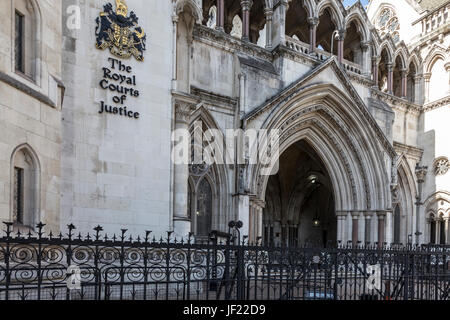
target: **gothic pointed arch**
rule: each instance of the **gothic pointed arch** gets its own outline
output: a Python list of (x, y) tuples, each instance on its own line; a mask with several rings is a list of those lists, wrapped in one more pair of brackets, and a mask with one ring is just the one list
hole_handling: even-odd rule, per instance
[(15, 225), (27, 227), (33, 229), (38, 222), (43, 218), (40, 214), (40, 193), (41, 167), (38, 155), (30, 145), (26, 143), (16, 147), (11, 154), (10, 163), (11, 172), (10, 195), (11, 206), (10, 219)]
[[(275, 128), (281, 129), (279, 141), (281, 155), (294, 141), (304, 140), (308, 142), (322, 159), (330, 175), (335, 197), (336, 211), (378, 209), (386, 209), (391, 207), (390, 191), (388, 187), (390, 179), (385, 173), (389, 171), (385, 165), (386, 159), (392, 159), (395, 153), (379, 132), (375, 124), (368, 124), (368, 120), (373, 118), (360, 108), (339, 89), (331, 85), (313, 84), (301, 88), (300, 81), (297, 85), (287, 89), (285, 93), (280, 95), (246, 117), (247, 121), (254, 117), (262, 118), (254, 123), (262, 123), (261, 128), (269, 130)], [(260, 176), (261, 165), (254, 165), (248, 172), (252, 192), (263, 198), (267, 184), (267, 178)], [(379, 194), (376, 200), (371, 194)]]
[[(24, 32), (23, 37), (23, 42), (21, 47), (20, 54), (16, 49), (13, 57), (14, 61), (13, 66), (15, 72), (19, 71), (35, 81), (37, 85), (41, 85), (42, 62), (41, 62), (43, 53), (42, 40), (43, 19), (39, 1), (35, 0), (12, 0), (12, 5), (15, 11), (15, 19), (21, 18), (22, 27)], [(14, 45), (17, 49), (16, 39), (12, 38)], [(18, 70), (19, 64), (20, 61), (21, 66)]]
[(323, 13), (325, 9), (326, 9), (330, 10), (331, 16), (339, 31), (344, 29), (344, 19), (343, 10), (342, 4), (337, 1), (329, 0), (325, 0), (318, 3), (318, 4), (316, 8), (316, 15), (319, 19)]
[(357, 27), (357, 29), (362, 36), (362, 41), (366, 42), (370, 41), (370, 31), (367, 24), (363, 21), (367, 21), (367, 17), (364, 17), (365, 14), (361, 11), (359, 7), (356, 7), (356, 8), (350, 11), (345, 18), (345, 26), (346, 30), (349, 27), (350, 23), (354, 22)]
[(174, 4), (174, 15), (177, 16), (184, 12), (188, 12), (193, 15), (194, 19), (197, 24), (201, 24), (203, 19), (203, 15), (202, 10), (198, 5), (196, 1), (192, 0), (177, 0)]
[[(196, 128), (200, 128), (205, 136), (201, 137), (202, 141), (202, 146), (192, 146), (198, 150), (204, 151), (212, 150), (216, 151), (213, 158), (209, 159), (213, 161), (200, 164), (194, 163), (189, 166), (190, 172), (189, 182), (191, 190), (190, 194), (191, 214), (196, 214), (196, 206), (198, 206), (199, 196), (201, 196), (201, 184), (204, 179), (207, 180), (212, 192), (211, 205), (211, 230), (218, 230), (224, 232), (226, 231), (226, 226), (231, 216), (228, 192), (228, 178), (227, 171), (224, 164), (226, 155), (222, 153), (225, 149), (221, 146), (209, 143), (208, 130), (213, 130), (223, 138), (224, 134), (213, 117), (204, 104), (200, 104), (192, 114), (190, 120), (190, 132), (194, 138)], [(193, 230), (196, 230), (196, 221), (194, 216), (193, 223)], [(191, 153), (191, 160), (193, 156)]]
[[(413, 234), (413, 223), (412, 219), (415, 208), (415, 202), (418, 194), (415, 179), (410, 166), (406, 157), (404, 155), (400, 157), (397, 165), (398, 181), (398, 189), (394, 191), (393, 203), (399, 205), (399, 212), (398, 223), (401, 223), (398, 227), (400, 240), (403, 244), (407, 243), (408, 236)], [(394, 230), (396, 227), (395, 222), (394, 224)]]

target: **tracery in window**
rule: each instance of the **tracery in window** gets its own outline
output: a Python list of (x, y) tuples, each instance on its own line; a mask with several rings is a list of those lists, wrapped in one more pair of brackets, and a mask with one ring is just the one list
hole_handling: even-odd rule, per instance
[(378, 21), (378, 26), (381, 36), (383, 36), (387, 34), (390, 34), (394, 42), (396, 43), (400, 41), (400, 37), (399, 33), (400, 25), (399, 20), (395, 13), (391, 10), (391, 9), (387, 8), (382, 10), (379, 16)]
[(392, 13), (390, 9), (385, 9), (381, 12), (378, 22), (379, 20), (379, 26), (384, 27), (391, 17), (392, 15)]

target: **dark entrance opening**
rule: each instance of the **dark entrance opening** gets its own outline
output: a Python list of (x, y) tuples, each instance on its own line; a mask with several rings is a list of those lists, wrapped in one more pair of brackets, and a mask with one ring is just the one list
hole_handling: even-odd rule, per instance
[(307, 142), (302, 140), (289, 147), (280, 157), (279, 172), (269, 178), (266, 193), (266, 207), (264, 211), (264, 242), (268, 244), (295, 246), (307, 243), (324, 246), (336, 241), (337, 237), (337, 218), (336, 218), (332, 183), (326, 168), (316, 151)]

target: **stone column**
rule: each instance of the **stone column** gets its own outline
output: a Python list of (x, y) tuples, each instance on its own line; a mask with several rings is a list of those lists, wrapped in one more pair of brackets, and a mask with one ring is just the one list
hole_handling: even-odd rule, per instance
[(172, 66), (172, 90), (177, 90), (177, 31), (178, 19), (178, 15), (174, 15), (172, 16), (173, 30), (173, 39)]
[(430, 83), (431, 73), (425, 73), (424, 75), (423, 73), (424, 83), (425, 81), (424, 90), (425, 91), (424, 94), (425, 100), (424, 102), (426, 103), (430, 101), (429, 99), (430, 89)]
[(415, 231), (416, 239), (416, 244), (420, 244), (422, 243), (424, 239), (423, 234), (420, 227), (421, 217), (420, 212), (421, 214), (421, 207), (423, 204), (421, 199), (422, 197), (422, 188), (423, 184), (425, 181), (428, 170), (428, 167), (424, 166), (420, 166), (417, 164), (415, 169), (415, 173), (417, 178), (418, 188), (418, 194), (417, 196), (415, 206), (416, 204), (416, 233)]
[[(189, 152), (190, 139), (187, 141), (181, 141), (178, 143), (183, 143), (189, 148), (183, 149), (183, 161), (179, 161), (174, 164), (174, 212), (173, 210), (174, 236), (183, 238), (187, 236), (191, 230), (191, 222), (188, 216), (188, 210), (187, 206), (188, 200), (188, 189), (189, 167), (189, 156), (184, 153), (185, 151)], [(190, 115), (196, 105), (189, 101), (175, 100), (175, 129), (182, 134), (185, 132), (186, 136), (183, 135), (183, 140), (189, 137), (189, 127)], [(181, 136), (177, 134), (177, 138), (181, 138)]]
[(393, 240), (393, 213), (392, 211), (388, 211), (386, 212), (385, 227), (385, 241), (388, 245), (392, 244)]
[(308, 20), (309, 28), (309, 38), (310, 50), (310, 54), (314, 53), (316, 48), (317, 34), (317, 28), (319, 20), (319, 19), (315, 17), (311, 17), (306, 20)]
[(378, 87), (379, 81), (379, 75), (378, 71), (379, 57), (377, 56), (373, 56), (372, 59), (372, 64), (373, 72), (372, 70), (373, 75), (374, 87), (378, 89), (380, 88)]
[(443, 220), (437, 217), (435, 225), (436, 231), (436, 244), (441, 244), (440, 239), (441, 241), (441, 225), (443, 222)]
[(374, 213), (371, 220), (371, 235), (372, 243), (377, 243), (378, 241), (378, 221), (379, 223), (378, 214), (376, 213)]
[(392, 63), (388, 63), (387, 65), (388, 77), (388, 92), (389, 94), (393, 94), (393, 65)]
[(273, 48), (277, 47), (279, 45), (286, 45), (285, 23), (286, 25), (286, 14), (288, 6), (288, 0), (280, 0), (277, 6), (274, 7), (273, 16), (272, 30), (271, 39), (271, 44)]
[(401, 72), (401, 98), (407, 98), (407, 69), (402, 69)]
[(449, 78), (449, 80), (447, 92), (448, 93), (450, 94), (450, 61), (446, 63), (445, 64), (444, 66), (446, 71), (447, 71)]
[(371, 236), (372, 232), (371, 231), (371, 222), (373, 214), (372, 212), (367, 212), (364, 214), (365, 218), (365, 237), (364, 239), (365, 243), (369, 243), (373, 242), (373, 240)]
[(249, 208), (249, 222), (248, 239), (249, 243), (254, 242), (254, 226), (255, 224), (254, 205), (251, 201), (250, 203)]
[(358, 243), (358, 238), (359, 232), (358, 234), (359, 220), (359, 212), (352, 212), (352, 240), (351, 238), (353, 246), (356, 246)]
[(271, 50), (272, 48), (272, 35), (273, 15), (273, 9), (271, 8), (265, 8), (264, 10), (266, 21), (266, 49)]
[(257, 237), (263, 237), (263, 208), (259, 206), (257, 214), (257, 219), (258, 223), (257, 224), (258, 228), (258, 232)]
[(446, 217), (445, 219), (444, 217), (445, 225), (445, 230), (446, 240), (445, 244), (448, 245), (450, 245), (450, 217)]
[(235, 215), (235, 219), (243, 222), (243, 227), (240, 229), (241, 237), (246, 235), (249, 236), (250, 234), (250, 200), (248, 195), (244, 194), (237, 194), (239, 195), (235, 195), (236, 206), (237, 210), (237, 214)]
[(217, 0), (217, 9), (216, 26), (216, 30), (224, 32), (224, 10), (225, 12), (224, 1), (226, 0)]
[[(430, 218), (428, 219), (426, 219), (426, 229), (425, 229), (427, 234), (425, 235), (425, 239), (429, 239), (428, 240), (428, 243), (432, 243), (431, 233), (431, 229), (432, 219)], [(427, 240), (424, 240), (424, 241), (425, 242)]]
[(344, 46), (345, 34), (345, 30), (339, 30), (339, 34), (337, 44), (338, 44), (337, 49), (338, 62), (341, 64), (344, 58)]
[(417, 104), (421, 104), (423, 101), (419, 100), (421, 99), (419, 98), (424, 96), (421, 93), (421, 86), (422, 76), (420, 75), (416, 75), (414, 78), (414, 93), (413, 102)]
[(347, 213), (341, 212), (340, 212), (336, 214), (337, 216), (337, 239), (339, 243), (339, 240), (341, 244), (345, 244), (346, 240), (346, 234), (345, 230)]
[(242, 15), (243, 19), (242, 30), (242, 40), (245, 41), (249, 41), (250, 29), (250, 10), (253, 4), (253, 0), (241, 0)]
[(363, 74), (367, 76), (369, 76), (371, 71), (371, 66), (370, 49), (370, 42), (361, 42), (362, 58), (362, 64)]
[(347, 235), (346, 244), (353, 241), (353, 220), (352, 213), (350, 212), (347, 213), (347, 218), (346, 220), (347, 224), (346, 229), (347, 227)]
[(380, 211), (381, 212), (377, 212), (378, 220), (378, 240), (379, 246), (383, 246), (383, 245), (385, 241), (385, 222), (386, 212)]
[(364, 212), (360, 212), (358, 216), (358, 240), (363, 246), (365, 242), (365, 231), (366, 233), (365, 226), (365, 217)]

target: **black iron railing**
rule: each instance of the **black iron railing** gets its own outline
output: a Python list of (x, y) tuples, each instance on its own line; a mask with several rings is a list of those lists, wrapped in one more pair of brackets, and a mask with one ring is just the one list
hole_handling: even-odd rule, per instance
[(169, 232), (166, 239), (152, 239), (150, 231), (142, 238), (128, 237), (124, 229), (120, 236), (107, 237), (100, 226), (94, 229), (94, 234), (84, 237), (74, 234), (74, 226), (70, 225), (66, 236), (43, 233), (44, 224), (38, 224), (36, 234), (13, 234), (11, 224), (6, 224), (5, 236), (0, 239), (0, 300), (274, 300), (359, 300), (363, 299), (382, 300), (450, 300), (450, 248), (445, 246), (345, 247), (316, 248), (312, 247), (282, 247), (249, 245), (242, 242), (238, 243), (230, 236), (226, 242), (195, 243), (191, 235), (186, 240), (176, 241)]

